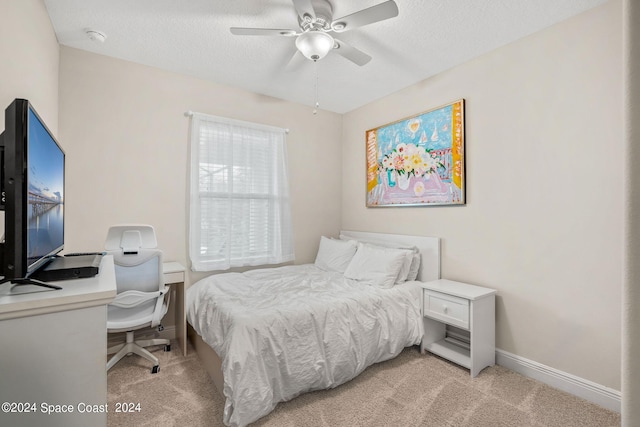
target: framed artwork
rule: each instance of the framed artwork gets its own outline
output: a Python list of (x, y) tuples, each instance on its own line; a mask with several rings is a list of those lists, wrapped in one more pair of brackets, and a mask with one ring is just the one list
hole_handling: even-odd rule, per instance
[(465, 205), (464, 111), (464, 98), (450, 104), (439, 107), (409, 118), (401, 120), (366, 131), (366, 207), (456, 205)]

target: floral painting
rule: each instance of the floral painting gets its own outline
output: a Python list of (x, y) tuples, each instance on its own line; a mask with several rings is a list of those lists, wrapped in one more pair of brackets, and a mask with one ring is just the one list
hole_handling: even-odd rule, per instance
[(367, 194), (366, 201), (368, 207), (381, 206), (450, 205), (464, 204), (464, 99), (420, 114), (416, 116), (366, 131)]

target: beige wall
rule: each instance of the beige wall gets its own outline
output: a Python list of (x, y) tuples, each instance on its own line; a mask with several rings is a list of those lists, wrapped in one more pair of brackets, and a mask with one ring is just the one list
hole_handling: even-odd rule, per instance
[[(0, 0), (0, 57), (2, 61), (0, 68), (0, 134), (4, 129), (4, 111), (15, 98), (28, 99), (53, 133), (57, 136), (58, 126), (58, 75), (59, 49), (56, 37), (45, 7), (41, 0), (32, 0), (16, 1)], [(0, 230), (4, 230), (4, 212), (0, 212)]]
[[(343, 162), (342, 227), (348, 229), (437, 236), (442, 237), (442, 277), (497, 288), (497, 346), (501, 349), (620, 391), (620, 376), (623, 191), (622, 76), (621, 1), (613, 1), (577, 17), (502, 48), (345, 115), (343, 133)], [(466, 98), (467, 206), (414, 208), (365, 208), (364, 131), (461, 98)]]
[(337, 234), (340, 228), (341, 146), (342, 116), (324, 111), (314, 116), (310, 108), (213, 83), (62, 46), (60, 57), (60, 139), (67, 153), (66, 251), (85, 251), (103, 248), (108, 226), (120, 222), (147, 223), (154, 225), (166, 260), (176, 260), (188, 266), (187, 242), (188, 150), (190, 120), (183, 114), (189, 110), (291, 129), (287, 141), (297, 263), (314, 261), (320, 234)]
[(2, 63), (0, 70), (0, 133), (4, 128), (4, 109), (16, 98), (29, 99), (52, 132), (56, 135), (58, 128), (58, 75), (59, 49), (56, 37), (45, 7), (41, 0), (28, 0), (16, 1), (0, 0), (0, 56)]
[(637, 261), (640, 257), (640, 215), (640, 184), (634, 172), (640, 162), (640, 6), (636, 0), (623, 0), (624, 29), (624, 49), (625, 81), (624, 94), (626, 143), (625, 196), (626, 225), (625, 232), (625, 285), (623, 313), (622, 364), (622, 426), (634, 426), (639, 424), (640, 416), (640, 350), (640, 336), (637, 331), (640, 324), (640, 265)]

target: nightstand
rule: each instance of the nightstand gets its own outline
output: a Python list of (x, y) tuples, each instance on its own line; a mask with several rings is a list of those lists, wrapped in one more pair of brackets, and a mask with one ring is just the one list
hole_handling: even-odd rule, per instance
[(449, 360), (470, 370), (470, 376), (475, 377), (484, 367), (495, 365), (495, 298), (496, 290), (479, 286), (443, 279), (422, 283), (422, 309), (424, 328), (424, 333), (421, 345), (421, 352), (428, 351)]

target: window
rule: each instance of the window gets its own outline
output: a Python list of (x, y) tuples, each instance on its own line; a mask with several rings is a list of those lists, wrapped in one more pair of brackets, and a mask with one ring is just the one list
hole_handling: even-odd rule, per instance
[(251, 123), (194, 113), (192, 117), (191, 137), (190, 254), (193, 271), (223, 270), (232, 267), (274, 264), (294, 260), (294, 255), (286, 159), (285, 130)]

